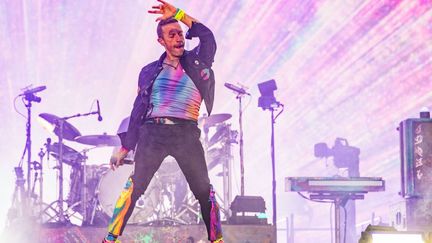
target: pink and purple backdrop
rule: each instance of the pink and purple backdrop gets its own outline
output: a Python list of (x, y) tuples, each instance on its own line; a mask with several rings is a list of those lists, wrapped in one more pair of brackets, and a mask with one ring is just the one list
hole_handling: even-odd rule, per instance
[[(331, 176), (335, 170), (330, 164), (313, 157), (313, 144), (323, 141), (331, 145), (336, 137), (344, 137), (353, 145), (361, 149), (360, 168), (362, 176), (382, 176), (387, 182), (386, 192), (372, 193), (357, 204), (357, 220), (359, 224), (370, 219), (372, 211), (385, 222), (389, 221), (389, 205), (400, 200), (399, 157), (398, 122), (410, 117), (417, 117), (421, 107), (432, 105), (432, 0), (350, 0), (309, 0), (263, 1), (239, 0), (179, 1), (171, 2), (210, 27), (217, 38), (218, 49), (214, 65), (217, 81), (214, 113), (230, 113), (234, 116), (229, 121), (234, 129), (238, 129), (237, 101), (234, 94), (223, 86), (223, 82), (240, 83), (248, 86), (252, 97), (244, 113), (244, 126), (246, 195), (262, 195), (266, 200), (269, 218), (271, 210), (270, 113), (257, 107), (258, 92), (257, 84), (270, 79), (276, 79), (278, 89), (275, 93), (279, 101), (285, 105), (285, 112), (277, 119), (276, 128), (277, 193), (279, 228), (285, 227), (285, 218), (292, 212), (312, 213), (312, 218), (304, 219), (298, 214), (299, 224), (328, 227), (330, 207), (305, 202), (296, 195), (284, 191), (284, 178), (288, 176)], [(47, 90), (41, 93), (42, 102), (33, 106), (33, 119), (42, 111), (62, 116), (88, 112), (94, 99), (100, 99), (104, 120), (99, 122), (93, 117), (75, 119), (71, 121), (84, 135), (106, 133), (114, 135), (121, 120), (128, 115), (135, 95), (138, 72), (143, 65), (158, 58), (163, 50), (156, 41), (154, 17), (146, 12), (154, 2), (141, 0), (125, 1), (93, 0), (89, 1), (1, 0), (0, 5), (0, 153), (2, 158), (0, 164), (2, 202), (0, 206), (0, 226), (4, 224), (14, 188), (13, 168), (19, 161), (25, 142), (25, 119), (14, 111), (14, 97), (20, 93), (20, 89), (30, 84), (48, 86)], [(37, 160), (37, 153), (49, 135), (38, 123), (33, 122), (33, 160)], [(91, 151), (89, 163), (102, 164), (108, 160), (111, 152), (110, 147)], [(46, 172), (46, 201), (54, 200), (56, 193), (54, 173), (51, 169)], [(234, 145), (235, 180), (233, 195), (239, 194), (239, 173), (238, 146)], [(70, 142), (67, 144), (79, 150), (85, 146)], [(22, 112), (26, 112), (19, 99), (16, 107)], [(279, 238), (284, 243), (285, 231), (280, 231)], [(330, 233), (320, 233), (321, 239), (330, 237)], [(44, 167), (54, 167), (54, 161)], [(187, 45), (192, 48), (196, 41)]]

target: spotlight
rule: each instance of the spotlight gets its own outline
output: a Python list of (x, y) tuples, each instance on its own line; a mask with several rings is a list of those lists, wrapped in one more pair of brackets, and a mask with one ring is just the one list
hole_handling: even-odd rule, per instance
[(361, 233), (361, 238), (359, 239), (359, 243), (418, 243), (430, 243), (430, 239), (427, 239), (426, 235), (420, 232), (411, 232), (397, 231), (394, 227), (381, 226), (377, 226), (369, 225), (366, 230)]
[(271, 80), (267, 81), (258, 84), (259, 92), (260, 90), (261, 96), (258, 100), (258, 106), (262, 108), (264, 110), (268, 109), (272, 109), (279, 106), (281, 104), (275, 100), (274, 91), (277, 90), (277, 87), (274, 79)]

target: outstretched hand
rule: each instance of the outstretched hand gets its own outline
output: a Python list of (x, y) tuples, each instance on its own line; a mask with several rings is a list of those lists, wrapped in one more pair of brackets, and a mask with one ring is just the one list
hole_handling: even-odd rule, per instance
[(152, 9), (156, 9), (154, 10), (149, 10), (148, 13), (155, 14), (160, 14), (163, 16), (161, 16), (156, 19), (156, 23), (158, 21), (167, 19), (175, 15), (177, 10), (177, 8), (163, 0), (156, 0), (162, 4), (160, 4), (156, 6), (152, 6)]

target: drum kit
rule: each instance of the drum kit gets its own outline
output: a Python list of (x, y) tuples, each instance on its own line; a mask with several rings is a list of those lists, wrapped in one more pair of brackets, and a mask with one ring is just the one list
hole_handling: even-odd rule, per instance
[[(110, 170), (108, 164), (96, 165), (87, 165), (88, 154), (91, 150), (103, 147), (113, 147), (113, 152), (117, 151), (121, 145), (119, 137), (115, 135), (102, 134), (92, 135), (82, 135), (77, 128), (66, 120), (72, 117), (61, 118), (52, 114), (42, 113), (39, 120), (43, 127), (52, 132), (58, 137), (58, 141), (52, 144), (46, 143), (47, 153), (57, 160), (57, 164), (59, 189), (58, 200), (41, 209), (40, 216), (42, 223), (65, 223), (72, 222), (79, 225), (101, 225), (106, 226), (114, 210), (115, 203), (123, 187), (134, 168), (133, 164), (125, 164), (114, 171)], [(148, 188), (138, 201), (128, 223), (144, 225), (189, 224), (199, 223), (199, 206), (193, 195), (189, 189), (186, 181), (173, 157), (167, 157), (152, 180)], [(204, 134), (203, 144), (206, 152), (209, 171), (222, 163), (222, 174), (224, 185), (223, 201), (228, 203), (225, 208), (231, 200), (230, 195), (229, 163), (231, 156), (230, 145), (236, 141), (237, 132), (231, 130), (229, 125), (223, 122), (231, 118), (231, 114), (217, 114), (213, 115), (200, 117), (198, 123)], [(63, 195), (63, 165), (70, 167), (70, 179), (69, 192), (64, 200)], [(89, 147), (80, 152), (63, 143), (63, 140), (75, 142)], [(214, 134), (209, 138), (209, 129), (215, 129)], [(131, 152), (126, 159), (132, 161), (134, 156)]]

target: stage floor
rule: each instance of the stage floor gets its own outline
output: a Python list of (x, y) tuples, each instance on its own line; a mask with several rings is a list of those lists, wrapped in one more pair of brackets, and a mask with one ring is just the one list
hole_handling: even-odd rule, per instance
[[(50, 243), (99, 243), (106, 234), (106, 227), (80, 227), (76, 226), (60, 227), (42, 227), (38, 225), (26, 225), (18, 225), (5, 230), (4, 236), (8, 243), (21, 243), (31, 242)], [(123, 234), (119, 239), (124, 243), (189, 243), (208, 242), (205, 227), (204, 225), (159, 226), (144, 226), (128, 225)], [(273, 227), (270, 225), (223, 225), (223, 229), (224, 239), (226, 243), (268, 243), (275, 242), (272, 233)]]

